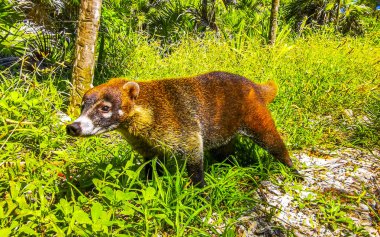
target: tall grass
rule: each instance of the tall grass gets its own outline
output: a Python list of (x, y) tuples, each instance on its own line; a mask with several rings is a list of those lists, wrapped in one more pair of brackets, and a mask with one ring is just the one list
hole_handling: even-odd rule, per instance
[[(14, 77), (2, 71), (0, 87), (0, 162), (5, 162), (0, 167), (0, 224), (0, 236), (31, 235), (94, 235), (149, 236), (153, 235), (204, 236), (234, 233), (230, 228), (239, 222), (238, 218), (260, 201), (255, 193), (260, 180), (285, 175), (284, 184), (292, 179), (286, 167), (273, 160), (268, 154), (247, 140), (241, 139), (234, 156), (230, 157), (230, 162), (217, 163), (207, 162), (206, 173), (206, 188), (198, 189), (192, 187), (182, 165), (177, 165), (173, 171), (169, 171), (172, 167), (164, 168), (164, 174), (159, 177), (155, 171), (152, 180), (147, 180), (142, 170), (146, 164), (142, 160), (117, 133), (112, 133), (90, 138), (71, 138), (65, 135), (65, 124), (60, 121), (58, 111), (64, 111), (67, 97), (54, 86), (57, 80), (66, 80), (52, 76), (41, 83), (35, 75), (23, 74)], [(124, 76), (137, 81), (167, 77), (178, 77), (197, 74), (214, 70), (222, 70), (240, 74), (258, 82), (274, 79), (280, 88), (277, 98), (269, 107), (286, 142), (291, 149), (300, 149), (312, 146), (354, 146), (363, 134), (357, 132), (356, 127), (366, 125), (360, 122), (360, 116), (368, 116), (374, 126), (365, 126), (368, 130), (375, 134), (378, 122), (378, 107), (374, 99), (379, 92), (379, 48), (371, 38), (338, 38), (327, 35), (311, 35), (293, 42), (284, 40), (274, 47), (266, 47), (255, 41), (247, 40), (236, 50), (234, 39), (228, 40), (216, 39), (212, 36), (201, 39), (183, 39), (182, 43), (172, 48), (172, 53), (163, 58), (160, 44), (139, 39), (134, 49), (123, 55), (121, 44), (117, 76)], [(372, 148), (377, 146), (374, 136), (368, 136), (363, 144)], [(347, 117), (344, 109), (351, 109), (355, 117)]]
[(165, 77), (178, 77), (192, 75), (214, 70), (222, 70), (243, 75), (257, 82), (264, 82), (273, 78), (278, 84), (280, 89), (277, 98), (271, 106), (279, 127), (287, 138), (287, 142), (294, 148), (317, 145), (350, 145), (351, 132), (345, 128), (351, 121), (344, 117), (344, 111), (351, 108), (357, 116), (365, 115), (363, 107), (372, 101), (371, 95), (379, 92), (379, 71), (380, 66), (378, 62), (379, 48), (376, 44), (376, 37), (358, 39), (347, 37), (341, 38), (333, 37), (329, 34), (321, 35), (314, 34), (298, 39), (293, 43), (285, 40), (274, 47), (264, 47), (259, 43), (248, 39), (240, 48), (236, 50), (234, 39), (225, 41), (211, 36), (207, 39), (186, 39), (178, 46), (173, 49), (173, 53), (166, 57), (160, 56), (160, 49), (153, 44), (139, 44), (129, 57), (128, 63), (119, 66), (123, 71), (119, 75), (138, 80), (154, 79)]

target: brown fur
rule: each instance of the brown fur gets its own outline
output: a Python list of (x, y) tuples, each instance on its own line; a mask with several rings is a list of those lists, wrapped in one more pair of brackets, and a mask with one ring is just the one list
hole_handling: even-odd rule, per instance
[(123, 110), (122, 114), (112, 114), (112, 119), (120, 124), (117, 129), (124, 135), (127, 140), (140, 154), (149, 159), (157, 155), (162, 156), (168, 152), (187, 158), (187, 164), (188, 172), (194, 184), (204, 185), (203, 160), (203, 151), (224, 146), (238, 134), (243, 134), (248, 136), (265, 149), (277, 159), (288, 166), (293, 167), (288, 152), (275, 126), (274, 122), (266, 105), (273, 100), (277, 92), (277, 86), (273, 81), (263, 84), (256, 84), (241, 76), (223, 72), (212, 72), (193, 77), (157, 80), (147, 82), (131, 83), (126, 86), (127, 80), (119, 78), (113, 79), (106, 83), (89, 90), (84, 97), (84, 101), (99, 100), (103, 99), (114, 104), (120, 103), (118, 109)]

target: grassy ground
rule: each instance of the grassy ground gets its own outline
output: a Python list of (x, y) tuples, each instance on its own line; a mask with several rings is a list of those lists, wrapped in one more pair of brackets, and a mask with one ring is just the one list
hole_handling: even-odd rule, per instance
[[(192, 188), (182, 166), (176, 172), (159, 177), (155, 174), (153, 180), (145, 180), (142, 170), (144, 166), (141, 159), (116, 132), (89, 138), (70, 138), (65, 133), (65, 124), (60, 122), (57, 112), (65, 110), (66, 94), (55, 87), (62, 78), (52, 77), (42, 80), (35, 75), (20, 75), (9, 77), (2, 73), (0, 88), (0, 160), (1, 164), (0, 173), (0, 236), (29, 235), (99, 235), (142, 236), (161, 235), (195, 236), (217, 234), (215, 223), (225, 223), (224, 236), (234, 236), (234, 225), (240, 216), (262, 201), (257, 198), (256, 190), (262, 180), (284, 176), (284, 183), (294, 182), (287, 169), (249, 141), (242, 139), (235, 156), (229, 159), (233, 162), (216, 163), (208, 162), (206, 178), (208, 185), (203, 189)], [(281, 42), (273, 48), (261, 46), (247, 39), (236, 48), (236, 43), (212, 39), (195, 40), (189, 39), (174, 48), (169, 56), (162, 57), (159, 45), (141, 42), (127, 60), (120, 60), (118, 75), (138, 80), (192, 75), (214, 70), (221, 70), (240, 74), (258, 82), (274, 79), (279, 85), (279, 95), (270, 107), (277, 124), (290, 150), (318, 147), (330, 148), (359, 146), (371, 149), (379, 148), (379, 100), (380, 71), (378, 37), (355, 38), (340, 38), (323, 35), (313, 35), (290, 42)], [(214, 224), (209, 223), (210, 218), (214, 218)]]

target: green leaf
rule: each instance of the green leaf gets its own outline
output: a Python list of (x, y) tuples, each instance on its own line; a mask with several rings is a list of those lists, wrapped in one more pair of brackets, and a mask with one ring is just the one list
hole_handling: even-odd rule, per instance
[(108, 226), (112, 225), (112, 221), (110, 221), (113, 214), (113, 210), (111, 209), (112, 210), (107, 211), (109, 212), (103, 211), (101, 216), (100, 219), (101, 219), (103, 224)]
[(10, 236), (11, 232), (11, 229), (9, 228), (3, 228), (1, 229), (0, 230), (0, 236), (5, 237), (6, 237)]
[(7, 218), (14, 210), (15, 209), (16, 209), (18, 205), (14, 203), (11, 201), (10, 201), (6, 204), (8, 204), (8, 209), (6, 214), (5, 215)]
[(335, 2), (331, 2), (327, 4), (325, 10), (328, 11), (333, 9), (335, 5)]
[(136, 176), (136, 172), (135, 172), (131, 170), (127, 170), (125, 171), (128, 176), (128, 177), (133, 178), (137, 177)]
[(88, 236), (88, 235), (85, 231), (81, 229), (83, 227), (79, 226), (74, 226), (76, 225), (72, 226), (73, 231), (77, 234), (74, 236)]
[(97, 232), (101, 230), (102, 229), (102, 225), (99, 223), (94, 223), (92, 226), (92, 230), (95, 232)]
[(168, 225), (169, 223), (169, 225), (174, 227), (174, 223), (170, 220), (166, 214), (156, 214), (155, 217), (162, 219), (163, 219), (165, 220)]
[(94, 178), (92, 181), (94, 185), (95, 185), (98, 190), (101, 190), (104, 185), (102, 181), (98, 179)]
[(122, 211), (121, 210), (121, 214), (129, 216), (133, 216), (135, 212), (132, 208), (126, 205), (125, 205)]
[(0, 107), (4, 107), (2, 108), (7, 109), (9, 108), (9, 106), (5, 100), (0, 100)]
[(125, 193), (119, 190), (118, 189), (115, 193), (116, 201), (124, 201), (125, 199), (124, 194)]
[(20, 190), (21, 188), (21, 184), (19, 183), (13, 182), (15, 181), (10, 181), (10, 190), (12, 199), (16, 199), (19, 195)]
[(105, 173), (109, 171), (113, 168), (113, 165), (112, 164), (108, 164), (105, 170)]
[(109, 200), (111, 201), (115, 201), (115, 197), (113, 189), (112, 189), (109, 187), (104, 187), (102, 191), (104, 192), (104, 196)]
[(87, 198), (84, 196), (79, 196), (78, 199), (79, 202), (82, 203), (87, 203), (88, 202), (88, 198)]
[(32, 98), (34, 99), (29, 100), (30, 105), (32, 105), (34, 107), (39, 104), (40, 104), (40, 100), (36, 98)]
[(66, 236), (64, 232), (57, 224), (53, 223), (51, 223), (51, 224), (53, 228), (56, 233), (56, 236), (58, 237), (62, 237)]
[(342, 217), (335, 220), (339, 223), (342, 223), (353, 224), (353, 220), (347, 217)]
[(134, 165), (134, 160), (133, 159), (129, 159), (126, 164), (124, 168), (124, 169), (128, 169), (130, 167)]
[(14, 106), (13, 105), (10, 109), (14, 114), (15, 116), (20, 117), (23, 115), (19, 112), (19, 108), (18, 108)]
[(156, 190), (152, 187), (148, 187), (147, 189), (143, 191), (143, 196), (145, 201), (147, 201), (152, 200), (156, 198), (155, 196)]
[(91, 212), (92, 220), (96, 220), (99, 219), (103, 212), (103, 207), (100, 203), (96, 202), (92, 205), (91, 210)]
[(33, 235), (37, 236), (38, 235), (36, 231), (29, 227), (29, 226), (24, 225), (22, 226), (18, 229), (18, 233), (24, 233), (28, 235)]
[(28, 110), (29, 109), (28, 105), (24, 103), (24, 104), (21, 105), (21, 108), (25, 110)]
[(77, 224), (92, 224), (92, 222), (90, 218), (89, 218), (87, 213), (82, 210), (76, 210), (73, 215), (73, 219), (79, 223)]
[(19, 226), (21, 224), (17, 221), (12, 221), (10, 225), (10, 229), (13, 229)]
[(16, 91), (12, 91), (11, 93), (10, 91), (9, 98), (14, 101), (16, 101), (20, 96), (21, 98), (21, 94), (20, 93)]
[(128, 193), (124, 193), (125, 200), (132, 200), (137, 197), (137, 193), (133, 192), (126, 192)]
[(73, 211), (73, 207), (70, 204), (66, 199), (60, 199), (60, 201), (58, 205), (58, 208), (62, 211), (65, 216), (67, 216), (71, 215)]
[(50, 142), (46, 141), (42, 141), (40, 144), (40, 149), (44, 149), (48, 147), (50, 144)]
[(128, 192), (126, 193), (122, 191), (118, 190), (116, 192), (116, 201), (126, 201), (134, 199), (137, 195), (135, 192)]
[(4, 207), (5, 202), (3, 201), (1, 202), (0, 203), (0, 219), (5, 217), (4, 212), (3, 205)]

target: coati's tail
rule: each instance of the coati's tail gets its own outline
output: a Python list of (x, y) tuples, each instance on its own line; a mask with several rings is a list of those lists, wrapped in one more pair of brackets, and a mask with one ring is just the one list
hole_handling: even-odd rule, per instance
[(276, 83), (272, 80), (266, 83), (262, 84), (260, 84), (260, 93), (265, 103), (268, 104), (273, 101), (277, 94), (278, 90)]

